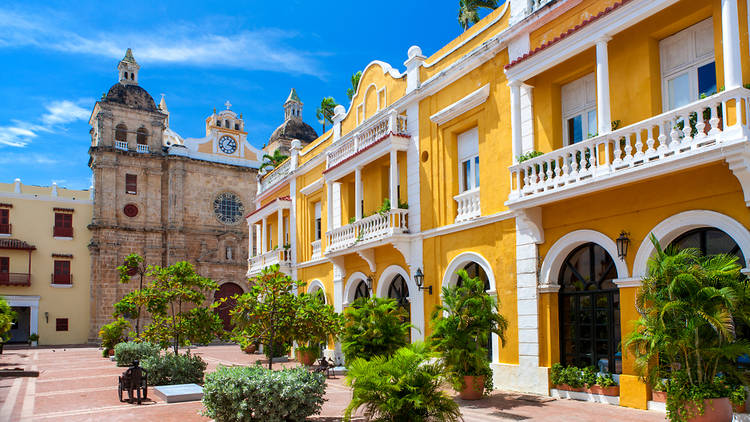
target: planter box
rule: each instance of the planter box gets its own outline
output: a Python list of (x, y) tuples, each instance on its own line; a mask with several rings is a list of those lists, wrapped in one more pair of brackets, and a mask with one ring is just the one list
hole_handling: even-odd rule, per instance
[(742, 403), (741, 405), (732, 405), (733, 411), (735, 413), (746, 413), (746, 403)]
[(582, 387), (571, 387), (570, 385), (564, 384), (561, 384), (554, 386), (559, 390), (571, 391), (576, 392), (584, 392), (584, 388)]
[(665, 391), (652, 391), (652, 401), (664, 403), (666, 402), (666, 398), (667, 394)]
[(619, 386), (615, 386), (603, 387), (598, 385), (594, 385), (586, 389), (586, 392), (593, 394), (603, 395), (608, 396), (620, 396)]

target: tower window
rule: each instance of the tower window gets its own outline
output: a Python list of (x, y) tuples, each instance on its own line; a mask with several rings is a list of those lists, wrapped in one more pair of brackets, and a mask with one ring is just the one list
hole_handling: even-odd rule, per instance
[(239, 130), (239, 124), (237, 123), (235, 123), (235, 130)]
[(142, 127), (137, 130), (137, 143), (141, 145), (143, 145), (147, 144), (148, 131), (143, 127)]
[(127, 128), (124, 124), (120, 124), (116, 126), (115, 135), (115, 140), (118, 141), (127, 142)]
[(226, 128), (230, 128), (231, 127), (229, 121), (230, 120), (225, 120), (225, 126)]
[(137, 194), (137, 175), (131, 174), (126, 174), (126, 178), (125, 185), (126, 185), (125, 190), (127, 194)]
[(130, 79), (133, 80), (134, 80), (134, 73), (131, 73), (130, 75)]
[(216, 126), (221, 127), (221, 123), (218, 119), (216, 122)]

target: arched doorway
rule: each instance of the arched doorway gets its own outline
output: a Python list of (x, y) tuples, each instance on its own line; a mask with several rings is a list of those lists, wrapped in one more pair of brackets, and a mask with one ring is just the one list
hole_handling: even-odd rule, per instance
[(595, 243), (586, 243), (577, 247), (569, 253), (562, 265), (559, 276), (560, 291), (559, 296), (560, 328), (560, 360), (563, 365), (574, 365), (580, 367), (595, 366), (598, 370), (621, 374), (620, 331), (620, 309), (619, 290), (612, 280), (618, 277), (614, 260), (604, 248)]
[(224, 298), (227, 298), (225, 302), (216, 308), (215, 311), (222, 320), (225, 330), (230, 331), (233, 327), (231, 323), (230, 310), (234, 308), (236, 304), (236, 300), (232, 298), (235, 294), (239, 295), (243, 294), (243, 289), (238, 285), (231, 282), (222, 284), (214, 296), (214, 301), (218, 301)]
[[(478, 262), (470, 262), (463, 267), (469, 278), (480, 278), (482, 281), (486, 292), (491, 290), (489, 278), (486, 272)], [(493, 346), (492, 335), (488, 333), (486, 344), (488, 360), (489, 358), (491, 362), (493, 358)], [(457, 280), (456, 285), (460, 287), (463, 285), (463, 279), (459, 277)]]
[[(388, 288), (388, 297), (395, 299), (399, 306), (405, 310), (407, 314), (403, 322), (411, 322), (411, 308), (409, 298), (409, 292), (407, 283), (403, 276), (399, 274), (393, 278)], [(411, 330), (409, 330), (408, 339), (411, 343)]]

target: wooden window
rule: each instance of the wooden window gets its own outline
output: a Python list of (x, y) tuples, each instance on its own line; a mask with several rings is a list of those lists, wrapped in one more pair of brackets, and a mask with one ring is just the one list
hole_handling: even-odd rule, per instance
[(116, 128), (115, 133), (115, 139), (116, 141), (127, 142), (127, 131), (128, 131), (127, 127), (123, 124), (119, 124)]
[(662, 81), (663, 110), (668, 111), (685, 105), (698, 100), (703, 96), (709, 96), (717, 92), (716, 69), (714, 50), (713, 19), (709, 18), (660, 41), (660, 62)]
[(7, 285), (10, 280), (9, 267), (9, 257), (0, 257), (0, 284), (4, 284)]
[(580, 142), (593, 136), (598, 133), (597, 121), (596, 84), (595, 77), (592, 73), (562, 86), (561, 91), (562, 119), (563, 125), (564, 145), (569, 145)]
[(459, 187), (461, 192), (478, 189), (480, 185), (479, 180), (479, 166), (478, 143), (478, 128), (474, 128), (458, 135), (457, 144), (459, 163)]
[(136, 135), (137, 144), (142, 145), (148, 144), (147, 143), (148, 131), (144, 128), (142, 127), (137, 130)]
[(10, 210), (8, 209), (0, 208), (0, 234), (11, 234), (11, 227), (9, 219), (9, 214)]
[(70, 270), (70, 266), (71, 262), (68, 260), (54, 260), (54, 273), (52, 278), (52, 282), (56, 284), (70, 284), (72, 281)]
[(68, 318), (56, 318), (56, 331), (68, 331), (69, 327), (69, 325)]
[(55, 212), (55, 223), (53, 231), (53, 236), (58, 237), (73, 237), (73, 233), (72, 220), (73, 214), (69, 213)]
[(125, 188), (126, 194), (137, 194), (137, 175), (131, 174), (126, 174), (125, 181)]
[(321, 202), (316, 202), (314, 205), (314, 240), (320, 240), (322, 235), (321, 224)]

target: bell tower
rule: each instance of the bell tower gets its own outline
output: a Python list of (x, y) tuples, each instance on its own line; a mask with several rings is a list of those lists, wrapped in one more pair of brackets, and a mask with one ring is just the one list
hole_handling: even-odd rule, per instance
[(293, 119), (296, 120), (302, 120), (302, 116), (301, 118), (303, 104), (300, 100), (294, 88), (292, 88), (290, 93), (287, 99), (284, 104), (284, 109), (285, 113), (284, 118), (285, 121)]
[(119, 82), (124, 85), (138, 85), (138, 72), (140, 67), (134, 58), (132, 52), (129, 47), (126, 52), (125, 57), (119, 62), (118, 66), (119, 78)]

